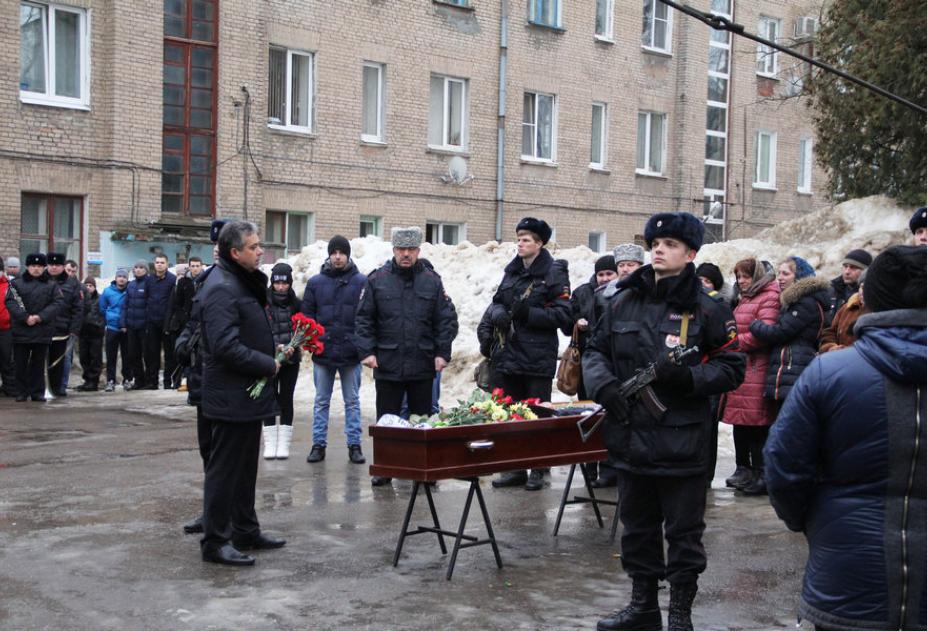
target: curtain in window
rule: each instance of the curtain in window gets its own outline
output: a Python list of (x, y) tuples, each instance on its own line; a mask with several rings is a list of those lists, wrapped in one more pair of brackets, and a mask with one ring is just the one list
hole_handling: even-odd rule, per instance
[(20, 53), (20, 89), (27, 91), (43, 93), (46, 91), (45, 62), (45, 35), (43, 25), (43, 17), (44, 9), (24, 4), (20, 6), (20, 34), (21, 38)]
[(80, 37), (80, 14), (56, 9), (55, 14), (55, 93), (59, 96), (80, 98), (80, 74), (81, 70)]

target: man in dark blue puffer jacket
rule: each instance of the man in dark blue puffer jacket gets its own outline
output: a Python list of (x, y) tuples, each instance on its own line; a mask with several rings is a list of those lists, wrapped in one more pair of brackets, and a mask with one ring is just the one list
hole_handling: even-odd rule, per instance
[(821, 630), (927, 629), (927, 356), (927, 249), (898, 245), (882, 253), (869, 268), (863, 290), (869, 314), (861, 315), (854, 329), (859, 339), (852, 347), (818, 356), (800, 376), (770, 433), (765, 451), (768, 492), (776, 512), (791, 530), (805, 533), (810, 548), (798, 613)]
[(144, 259), (139, 259), (133, 267), (133, 278), (127, 286), (120, 323), (120, 328), (126, 331), (128, 361), (131, 368), (132, 379), (128, 382), (123, 381), (123, 389), (128, 391), (135, 387), (140, 387), (144, 385), (146, 372), (144, 363), (145, 337), (147, 322), (148, 288), (149, 283), (148, 264)]

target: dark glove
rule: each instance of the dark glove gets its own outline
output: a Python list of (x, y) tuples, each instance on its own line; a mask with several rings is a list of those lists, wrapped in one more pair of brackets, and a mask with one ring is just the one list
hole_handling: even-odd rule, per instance
[(529, 306), (525, 300), (518, 300), (513, 303), (511, 314), (512, 320), (516, 322), (522, 323), (527, 321), (529, 316)]
[(598, 402), (605, 407), (609, 418), (616, 423), (623, 423), (628, 419), (629, 405), (627, 399), (620, 394), (619, 384), (615, 382), (604, 387), (600, 392), (598, 398)]
[(511, 319), (508, 313), (502, 309), (496, 309), (492, 317), (491, 321), (494, 327), (507, 331), (511, 323)]
[(684, 365), (678, 365), (673, 362), (669, 353), (660, 356), (655, 367), (657, 382), (688, 392), (693, 388), (693, 379), (689, 367)]

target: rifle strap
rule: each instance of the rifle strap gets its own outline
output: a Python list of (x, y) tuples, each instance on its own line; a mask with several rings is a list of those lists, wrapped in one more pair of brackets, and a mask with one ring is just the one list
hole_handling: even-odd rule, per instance
[(679, 338), (679, 345), (685, 349), (687, 342), (687, 337), (689, 321), (691, 316), (689, 312), (685, 311), (682, 316), (681, 328)]

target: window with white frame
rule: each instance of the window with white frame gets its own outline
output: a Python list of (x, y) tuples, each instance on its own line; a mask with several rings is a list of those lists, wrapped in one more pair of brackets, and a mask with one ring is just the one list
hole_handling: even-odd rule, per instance
[(672, 18), (672, 14), (669, 7), (659, 0), (643, 0), (643, 18), (641, 42), (644, 48), (668, 53), (671, 52)]
[(776, 182), (776, 171), (777, 135), (775, 132), (763, 131), (757, 131), (755, 139), (755, 164), (754, 187), (771, 189), (775, 188)]
[(309, 52), (299, 51), (276, 47), (271, 47), (269, 53), (268, 98), (268, 126), (311, 134), (313, 125), (314, 71), (314, 55)]
[(462, 150), (466, 148), (467, 140), (467, 80), (448, 76), (432, 75), (430, 82), (430, 101), (429, 112), (428, 145), (436, 148), (454, 150)]
[(269, 253), (265, 258), (270, 261), (288, 255), (297, 254), (314, 239), (314, 213), (273, 210), (267, 210), (266, 215), (266, 220), (263, 238), (265, 250)]
[(384, 142), (384, 108), (385, 100), (384, 96), (385, 68), (383, 64), (372, 62), (364, 62), (362, 73), (362, 130), (361, 137), (365, 142)]
[(546, 161), (553, 161), (555, 156), (556, 100), (554, 95), (532, 92), (525, 92), (524, 97), (522, 152), (522, 158)]
[[(758, 43), (757, 50), (756, 73), (761, 76), (770, 77), (775, 77), (778, 72), (778, 51), (767, 45)], [(759, 21), (758, 30), (758, 35), (763, 38), (776, 43), (780, 36), (781, 30), (781, 19), (765, 16), (761, 16)]]
[(85, 108), (89, 105), (89, 37), (88, 14), (85, 9), (47, 3), (20, 2), (20, 98), (23, 102), (66, 107)]
[(601, 231), (592, 231), (588, 233), (588, 248), (594, 252), (599, 253), (606, 251), (607, 244), (606, 233)]
[(799, 153), (797, 183), (797, 192), (804, 193), (808, 194), (812, 193), (812, 138), (805, 137), (800, 139), (799, 144)]
[(372, 236), (382, 236), (382, 217), (366, 215), (361, 215), (359, 222), (359, 237)]
[(431, 222), (426, 222), (426, 229), (425, 240), (430, 243), (437, 244), (458, 245), (465, 237), (465, 224), (457, 223)]
[(561, 0), (528, 0), (528, 20), (532, 23), (552, 27), (559, 28), (561, 24)]
[(666, 140), (666, 114), (655, 112), (639, 112), (638, 117), (637, 152), (636, 171), (641, 174), (650, 175), (662, 175), (664, 167), (664, 159)]
[(613, 24), (614, 0), (596, 0), (595, 33), (596, 38), (611, 41), (613, 38)]
[(590, 167), (601, 169), (605, 168), (607, 149), (607, 105), (604, 103), (592, 103), (592, 110), (591, 136), (590, 155)]

